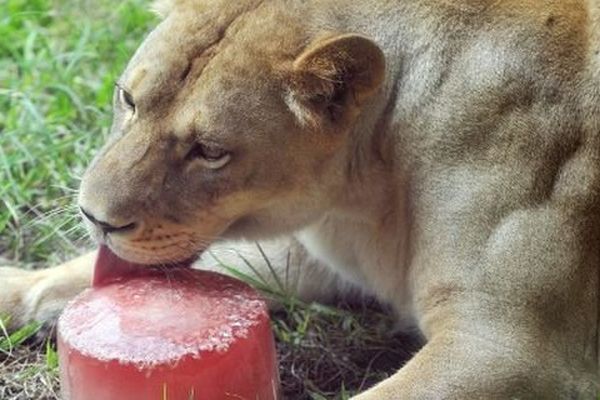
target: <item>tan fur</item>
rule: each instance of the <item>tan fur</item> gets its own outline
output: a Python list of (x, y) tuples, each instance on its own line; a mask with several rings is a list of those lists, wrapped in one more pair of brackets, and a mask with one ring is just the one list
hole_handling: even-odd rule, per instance
[[(136, 229), (103, 237), (92, 225), (92, 233), (125, 259), (148, 263), (180, 261), (210, 246), (199, 264), (209, 268), (224, 260), (233, 264), (239, 255), (266, 269), (262, 253), (246, 240), (259, 240), (282, 275), (291, 256), (293, 289), (307, 299), (325, 299), (354, 286), (393, 305), (404, 324), (418, 327), (428, 342), (421, 351), (395, 375), (355, 398), (359, 400), (425, 399), (596, 398), (598, 393), (600, 145), (600, 3), (596, 0), (472, 0), (338, 1), (179, 0), (156, 3), (164, 19), (138, 50), (120, 80), (136, 102), (135, 114), (116, 97), (113, 135), (88, 170), (81, 186), (80, 205), (98, 219), (117, 227), (135, 223)], [(0, 270), (9, 284), (0, 296), (0, 310), (19, 314), (15, 323), (50, 317), (89, 280), (92, 255), (63, 267), (32, 273)], [(207, 170), (201, 162), (184, 158), (196, 142), (209, 143), (231, 151), (231, 162), (220, 170)]]

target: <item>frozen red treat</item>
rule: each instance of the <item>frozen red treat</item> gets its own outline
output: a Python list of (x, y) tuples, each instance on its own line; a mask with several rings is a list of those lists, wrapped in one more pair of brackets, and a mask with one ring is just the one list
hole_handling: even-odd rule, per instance
[(258, 293), (244, 283), (216, 273), (182, 268), (159, 269), (138, 266), (121, 261), (104, 247), (99, 253), (93, 288), (84, 292), (68, 305), (59, 319), (58, 328), (58, 346), (60, 366), (61, 388), (65, 400), (129, 400), (133, 399), (164, 400), (217, 400), (234, 399), (271, 400), (278, 399), (278, 379), (275, 349), (266, 305)]

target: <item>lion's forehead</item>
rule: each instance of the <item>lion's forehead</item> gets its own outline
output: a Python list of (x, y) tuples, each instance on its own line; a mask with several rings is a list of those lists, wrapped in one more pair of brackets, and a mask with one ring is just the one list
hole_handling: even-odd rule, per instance
[(280, 25), (271, 19), (255, 14), (266, 13), (273, 14), (274, 10), (259, 10), (256, 2), (248, 1), (225, 5), (220, 9), (209, 8), (200, 13), (188, 12), (184, 9), (170, 14), (147, 38), (135, 54), (123, 75), (124, 85), (133, 92), (135, 97), (142, 99), (149, 104), (159, 104), (163, 106), (171, 100), (193, 94), (197, 94), (198, 90), (223, 92), (228, 89), (232, 91), (239, 85), (248, 82), (248, 74), (254, 74), (257, 78), (254, 83), (261, 83), (257, 72), (267, 73), (266, 69), (284, 50), (281, 46), (282, 41), (273, 36), (282, 35), (281, 28), (265, 26), (269, 24)]

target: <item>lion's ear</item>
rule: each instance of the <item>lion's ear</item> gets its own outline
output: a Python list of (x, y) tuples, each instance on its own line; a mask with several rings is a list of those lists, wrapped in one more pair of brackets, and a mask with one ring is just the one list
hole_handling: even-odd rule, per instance
[(360, 109), (360, 105), (380, 87), (385, 77), (385, 58), (380, 48), (371, 40), (355, 34), (345, 34), (318, 40), (309, 46), (293, 63), (288, 83), (289, 93), (286, 101), (301, 123), (319, 126), (326, 124), (347, 124)]

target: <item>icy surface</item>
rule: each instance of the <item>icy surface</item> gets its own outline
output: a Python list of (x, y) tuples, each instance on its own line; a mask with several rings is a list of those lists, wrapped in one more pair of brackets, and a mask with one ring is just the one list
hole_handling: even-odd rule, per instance
[(71, 302), (59, 320), (59, 331), (66, 345), (84, 355), (103, 361), (118, 361), (124, 363), (133, 363), (143, 368), (159, 364), (174, 364), (184, 356), (200, 357), (207, 352), (224, 352), (237, 340), (247, 337), (252, 328), (268, 317), (265, 302), (248, 286), (233, 279), (209, 272), (185, 269), (153, 274), (113, 283), (107, 286), (88, 290)]

